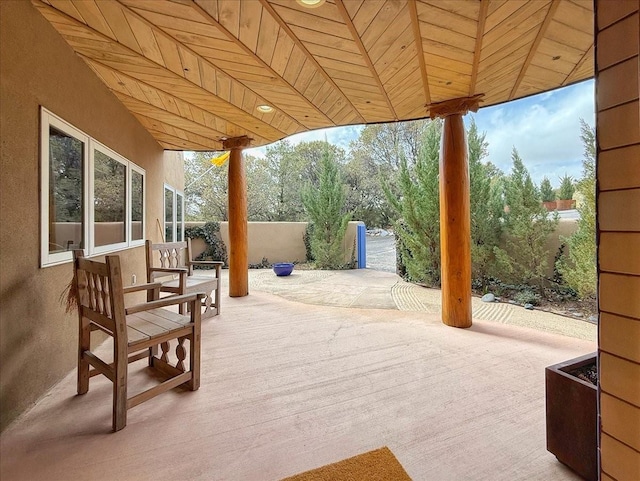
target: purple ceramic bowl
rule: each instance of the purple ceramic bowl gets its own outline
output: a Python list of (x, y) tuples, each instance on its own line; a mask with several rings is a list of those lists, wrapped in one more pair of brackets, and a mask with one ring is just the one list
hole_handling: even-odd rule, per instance
[(273, 270), (277, 276), (287, 276), (291, 274), (294, 268), (294, 264), (292, 263), (276, 263), (272, 265), (273, 269)]

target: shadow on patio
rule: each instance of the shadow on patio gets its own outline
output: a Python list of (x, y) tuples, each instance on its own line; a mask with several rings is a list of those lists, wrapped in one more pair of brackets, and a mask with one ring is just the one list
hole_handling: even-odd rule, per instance
[[(1, 435), (0, 478), (8, 480), (131, 479), (274, 480), (387, 445), (414, 480), (517, 480), (578, 479), (545, 450), (544, 367), (595, 350), (595, 342), (480, 319), (468, 330), (445, 327), (437, 314), (389, 308), (336, 307), (301, 303), (259, 290), (259, 281), (253, 280), (251, 296), (243, 298), (223, 297), (221, 316), (203, 321), (202, 384), (198, 392), (174, 390), (130, 411), (126, 429), (111, 434), (111, 385), (104, 377), (93, 378), (88, 395), (75, 397), (75, 372), (71, 373), (32, 409)], [(327, 284), (364, 304), (364, 292), (378, 284), (382, 293), (392, 277), (353, 272), (346, 274), (362, 281), (363, 275), (372, 281), (362, 293), (362, 284), (346, 285), (344, 275)], [(312, 282), (300, 291), (320, 295)]]

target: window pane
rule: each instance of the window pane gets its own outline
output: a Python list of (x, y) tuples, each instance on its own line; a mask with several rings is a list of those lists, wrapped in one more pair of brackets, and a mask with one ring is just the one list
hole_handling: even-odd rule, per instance
[(125, 242), (126, 238), (125, 226), (126, 186), (126, 166), (102, 152), (94, 150), (94, 236), (96, 247)]
[(173, 242), (173, 203), (174, 195), (172, 190), (165, 188), (165, 242)]
[(83, 229), (83, 168), (84, 146), (83, 142), (50, 126), (49, 131), (49, 253), (61, 252), (75, 248), (84, 248)]
[(144, 200), (143, 183), (143, 174), (142, 174), (132, 169), (131, 174), (132, 185), (131, 186), (131, 240), (139, 240), (143, 239), (144, 228), (143, 221), (143, 204)]
[(176, 241), (183, 241), (183, 198), (182, 194), (176, 193), (176, 223), (177, 221), (176, 230)]

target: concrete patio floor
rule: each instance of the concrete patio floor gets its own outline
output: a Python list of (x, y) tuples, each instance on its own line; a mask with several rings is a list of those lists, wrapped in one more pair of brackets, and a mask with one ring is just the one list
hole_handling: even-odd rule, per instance
[[(288, 278), (289, 288), (275, 293), (282, 280), (265, 271), (251, 274), (251, 295), (242, 299), (223, 296), (221, 316), (203, 321), (202, 382), (199, 392), (173, 390), (129, 411), (127, 428), (111, 434), (111, 384), (101, 377), (93, 378), (88, 395), (75, 396), (75, 371), (70, 374), (0, 436), (0, 480), (21, 480), (274, 480), (387, 445), (414, 480), (579, 480), (545, 450), (544, 367), (595, 350), (595, 342), (496, 321), (476, 319), (472, 328), (464, 330), (443, 326), (437, 313), (397, 308), (387, 302), (399, 279), (373, 271), (301, 275), (294, 288), (295, 277)], [(143, 360), (133, 366), (132, 391), (149, 381)], [(352, 307), (329, 306), (338, 299)]]

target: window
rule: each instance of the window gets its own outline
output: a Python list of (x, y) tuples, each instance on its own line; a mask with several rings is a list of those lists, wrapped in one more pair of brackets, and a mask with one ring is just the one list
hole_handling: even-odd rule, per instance
[(144, 217), (145, 171), (46, 110), (41, 110), (41, 266), (53, 265), (72, 260), (72, 249), (83, 248), (89, 255), (103, 253), (144, 243)]
[(184, 195), (165, 183), (164, 191), (165, 192), (164, 199), (165, 237), (165, 242), (184, 241)]

